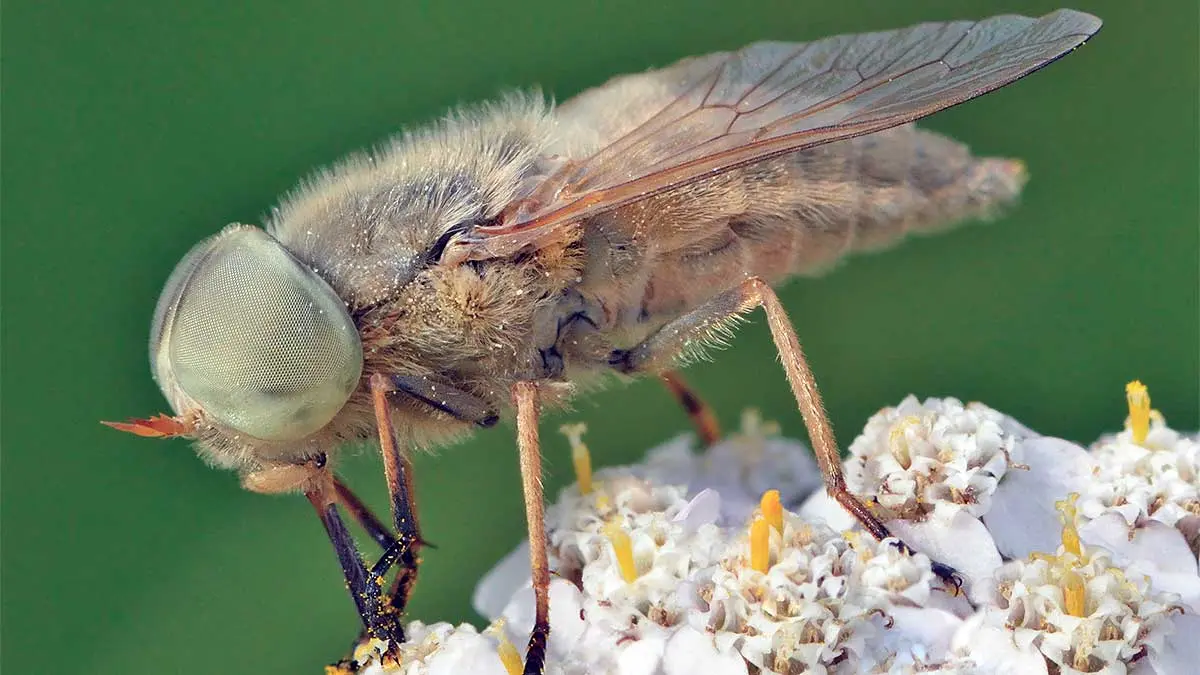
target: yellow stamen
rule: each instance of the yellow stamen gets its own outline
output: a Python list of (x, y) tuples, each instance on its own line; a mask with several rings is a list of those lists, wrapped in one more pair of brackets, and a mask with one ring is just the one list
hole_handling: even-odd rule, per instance
[(586, 431), (586, 425), (581, 423), (563, 425), (560, 429), (560, 433), (566, 435), (572, 450), (572, 459), (581, 495), (592, 493), (592, 467), (589, 450), (582, 440), (582, 436)]
[(1139, 381), (1135, 380), (1126, 384), (1126, 394), (1129, 411), (1129, 418), (1128, 422), (1132, 435), (1133, 441), (1138, 444), (1144, 443), (1148, 434), (1151, 414), (1151, 404), (1147, 388)]
[(1070, 493), (1066, 498), (1055, 502), (1055, 507), (1059, 512), (1063, 527), (1061, 537), (1064, 551), (1077, 556), (1082, 556), (1082, 548), (1078, 531), (1076, 526), (1077, 516), (1077, 511), (1075, 504), (1079, 497), (1079, 493)]
[(909, 427), (921, 425), (921, 419), (914, 415), (909, 415), (895, 422), (889, 432), (889, 451), (904, 470), (910, 467), (912, 462), (911, 451), (905, 437), (906, 432)]
[(638, 575), (634, 560), (631, 538), (625, 530), (615, 523), (611, 523), (605, 527), (605, 533), (613, 548), (622, 577), (627, 583), (632, 583), (637, 579)]
[(1064, 607), (1068, 614), (1077, 617), (1084, 617), (1086, 609), (1086, 587), (1080, 574), (1072, 570), (1067, 570), (1064, 574), (1060, 583), (1063, 590)]
[(747, 408), (742, 411), (740, 429), (742, 435), (752, 437), (766, 437), (778, 435), (781, 431), (777, 422), (764, 420), (760, 411), (754, 408)]
[(760, 504), (762, 515), (773, 528), (782, 535), (783, 531), (783, 509), (780, 498), (780, 494), (778, 490), (773, 489), (764, 492)]
[(504, 619), (499, 619), (490, 626), (484, 633), (493, 633), (498, 641), (498, 655), (508, 675), (521, 675), (523, 671), (523, 661), (517, 649), (508, 638), (504, 629)]
[(761, 516), (755, 516), (750, 528), (750, 568), (766, 574), (769, 567), (769, 549), (770, 527), (766, 519)]
[(499, 657), (505, 669), (509, 675), (521, 675), (523, 672), (523, 663), (520, 655), (517, 649), (507, 637), (502, 634), (498, 648)]

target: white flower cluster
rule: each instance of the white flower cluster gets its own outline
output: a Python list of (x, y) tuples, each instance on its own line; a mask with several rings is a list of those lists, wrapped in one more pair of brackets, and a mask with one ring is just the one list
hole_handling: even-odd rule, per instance
[[(599, 471), (590, 481), (566, 489), (547, 513), (552, 579), (547, 675), (741, 675), (749, 673), (1180, 674), (1195, 672), (1200, 660), (1200, 576), (1196, 567), (1200, 522), (1200, 443), (1169, 429), (1160, 417), (1098, 442), (1091, 450), (1035, 433), (988, 407), (949, 399), (909, 399), (874, 416), (851, 448), (844, 467), (851, 489), (873, 505), (892, 531), (923, 553), (909, 557), (889, 541), (875, 542), (821, 491), (804, 500), (821, 482), (806, 447), (777, 437), (753, 416), (744, 420), (743, 431), (698, 454), (684, 438), (651, 451), (643, 465)], [(492, 570), (476, 588), (475, 607), (495, 623), (481, 634), (469, 626), (411, 624), (400, 665), (381, 666), (364, 651), (365, 672), (413, 675), (456, 672), (509, 675), (534, 619), (526, 544)], [(964, 583), (961, 589), (946, 585), (931, 571), (930, 558), (957, 568)]]
[[(922, 403), (910, 396), (895, 408), (884, 409), (869, 420), (862, 434), (851, 444), (845, 469), (849, 490), (880, 505), (881, 514), (898, 536), (937, 560), (958, 569), (969, 582), (987, 578), (1004, 558), (1023, 558), (1036, 551), (1053, 551), (1059, 543), (1060, 527), (1054, 503), (1086, 487), (1094, 465), (1084, 449), (1061, 439), (1042, 437), (996, 411), (979, 403), (964, 405), (956, 399), (930, 399)], [(857, 527), (852, 518), (822, 492), (805, 504), (800, 513), (808, 518), (822, 518), (841, 530)]]
[(1200, 577), (1197, 573), (1197, 557), (1200, 553), (1200, 439), (1180, 434), (1166, 426), (1166, 422), (1159, 417), (1152, 420), (1145, 438), (1140, 444), (1134, 441), (1131, 430), (1102, 438), (1092, 448), (1091, 453), (1096, 463), (1094, 474), (1083, 491), (1078, 507), (1083, 522), (1079, 531), (1083, 540), (1111, 551), (1115, 563), (1127, 568), (1133, 574), (1150, 576), (1158, 589), (1178, 594), (1182, 603), (1200, 613)]
[[(1165, 641), (1173, 632), (1200, 627), (1194, 614), (1177, 621), (1185, 610), (1171, 603), (1170, 595), (1151, 591), (1146, 578), (1131, 577), (1112, 565), (1109, 556), (1099, 551), (1083, 558), (1060, 549), (1059, 555), (1012, 562), (1000, 567), (986, 583), (987, 598), (962, 631), (962, 640), (978, 640), (981, 634), (993, 634), (991, 642), (1005, 645), (1000, 649), (991, 646), (992, 654), (1011, 662), (1029, 662), (1020, 672), (1045, 672), (1047, 659), (1062, 673), (1125, 673), (1130, 662), (1146, 660), (1154, 673), (1188, 673), (1188, 669), (1175, 648), (1164, 654)], [(975, 657), (983, 656), (983, 650), (976, 649)]]

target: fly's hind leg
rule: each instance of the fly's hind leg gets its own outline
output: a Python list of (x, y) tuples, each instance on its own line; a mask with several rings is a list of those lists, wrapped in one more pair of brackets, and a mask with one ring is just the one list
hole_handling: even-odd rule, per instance
[(705, 447), (710, 446), (718, 442), (721, 437), (720, 427), (712, 408), (691, 388), (677, 370), (665, 370), (659, 373), (659, 378), (668, 390), (684, 409), (695, 428), (698, 437)]
[[(717, 296), (698, 308), (668, 323), (640, 344), (628, 350), (616, 350), (609, 356), (610, 365), (623, 373), (662, 372), (692, 341), (702, 341), (729, 324), (731, 320), (761, 306), (766, 315), (771, 334), (782, 361), (786, 376), (809, 434), (827, 493), (852, 515), (876, 540), (891, 536), (883, 522), (855, 495), (848, 490), (842, 470), (839, 450), (812, 372), (803, 353), (797, 336), (777, 296), (767, 283), (758, 278), (749, 278), (735, 288)], [(945, 580), (957, 586), (959, 582), (953, 568), (935, 562), (933, 571)], [(899, 541), (898, 548), (911, 553), (913, 549)]]

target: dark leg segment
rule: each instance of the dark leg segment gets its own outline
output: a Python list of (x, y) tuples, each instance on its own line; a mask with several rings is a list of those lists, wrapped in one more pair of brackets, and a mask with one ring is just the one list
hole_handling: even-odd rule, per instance
[(674, 370), (665, 370), (659, 373), (659, 378), (684, 409), (696, 430), (698, 436), (703, 445), (710, 446), (718, 442), (721, 437), (719, 424), (713, 411), (695, 392), (678, 372)]
[(389, 376), (388, 380), (393, 390), (403, 392), (459, 420), (473, 423), (484, 428), (494, 426), (499, 420), (497, 413), (488, 407), (486, 402), (468, 393), (441, 382), (436, 382), (424, 377), (406, 376)]
[(393, 390), (389, 379), (379, 373), (370, 378), (370, 383), (386, 478), (397, 540), (386, 549), (381, 565), (394, 555), (400, 566), (389, 597), (391, 609), (398, 614), (403, 612), (417, 578), (419, 563), (419, 550), (422, 544), (417, 516), (415, 496), (413, 489), (411, 464), (399, 449), (387, 399), (388, 393)]
[(337, 511), (337, 506), (325, 488), (305, 493), (318, 513), (337, 555), (350, 593), (355, 604), (367, 634), (371, 637), (383, 640), (391, 645), (398, 645), (404, 638), (402, 629), (398, 621), (398, 614), (392, 611), (382, 593), (381, 577), (373, 571), (368, 571), (349, 532)]
[(391, 532), (374, 514), (340, 479), (335, 477), (334, 486), (338, 501), (354, 519), (385, 552), (396, 544), (396, 540)]
[[(839, 450), (813, 375), (801, 348), (797, 335), (774, 291), (761, 279), (751, 277), (735, 288), (719, 295), (698, 308), (668, 323), (642, 343), (628, 350), (617, 350), (610, 357), (610, 365), (625, 373), (662, 371), (690, 342), (705, 339), (740, 315), (759, 307), (763, 308), (788, 381), (807, 429), (823, 478), (826, 491), (877, 540), (891, 536), (883, 522), (855, 495), (848, 490), (843, 474)], [(934, 571), (944, 579), (956, 581), (952, 568), (934, 562)], [(902, 542), (898, 546), (909, 553), (912, 549)]]
[(512, 387), (512, 397), (516, 413), (517, 436), (527, 525), (530, 541), (531, 575), (535, 598), (535, 619), (528, 645), (523, 675), (542, 675), (550, 628), (548, 590), (550, 580), (548, 567), (547, 546), (544, 519), (544, 508), (538, 423), (540, 408), (537, 385), (531, 382), (519, 382)]

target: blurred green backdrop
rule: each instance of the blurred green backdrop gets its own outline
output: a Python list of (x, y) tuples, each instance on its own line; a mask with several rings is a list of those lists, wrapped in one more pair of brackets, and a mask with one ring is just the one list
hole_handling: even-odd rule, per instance
[[(1045, 13), (1052, 2), (860, 1), (477, 2), (101, 3), (6, 1), (3, 26), (3, 668), (8, 672), (162, 673), (310, 673), (340, 654), (356, 631), (355, 617), (324, 535), (303, 498), (265, 498), (240, 491), (233, 476), (204, 468), (184, 442), (155, 442), (113, 432), (96, 423), (164, 409), (147, 371), (147, 326), (160, 286), (185, 249), (231, 220), (252, 222), (305, 171), (460, 103), (536, 82), (562, 98), (614, 75), (765, 38), (791, 40), (1002, 12)], [(911, 392), (983, 400), (1041, 431), (1087, 442), (1123, 422), (1123, 383), (1139, 376), (1171, 423), (1187, 429), (1198, 425), (1197, 3), (1080, 0), (1107, 21), (1098, 39), (1044, 72), (927, 122), (987, 153), (1024, 157), (1033, 173), (1024, 204), (999, 223), (916, 242), (886, 255), (857, 259), (825, 279), (791, 285), (785, 295), (845, 444), (873, 411)], [(473, 581), (516, 543), (523, 528), (512, 429), (501, 428), (417, 462), (425, 534), (440, 547), (428, 552), (411, 615), (426, 620), (477, 620), (468, 603)], [(688, 373), (731, 425), (743, 406), (757, 405), (795, 435), (801, 428), (760, 319), (713, 363)], [(589, 441), (600, 463), (624, 462), (686, 427), (686, 420), (654, 382), (643, 382), (586, 398), (569, 417), (590, 422)], [(570, 476), (559, 415), (544, 422), (552, 495)], [(385, 504), (377, 462), (366, 453), (348, 466), (349, 477), (379, 508)]]

